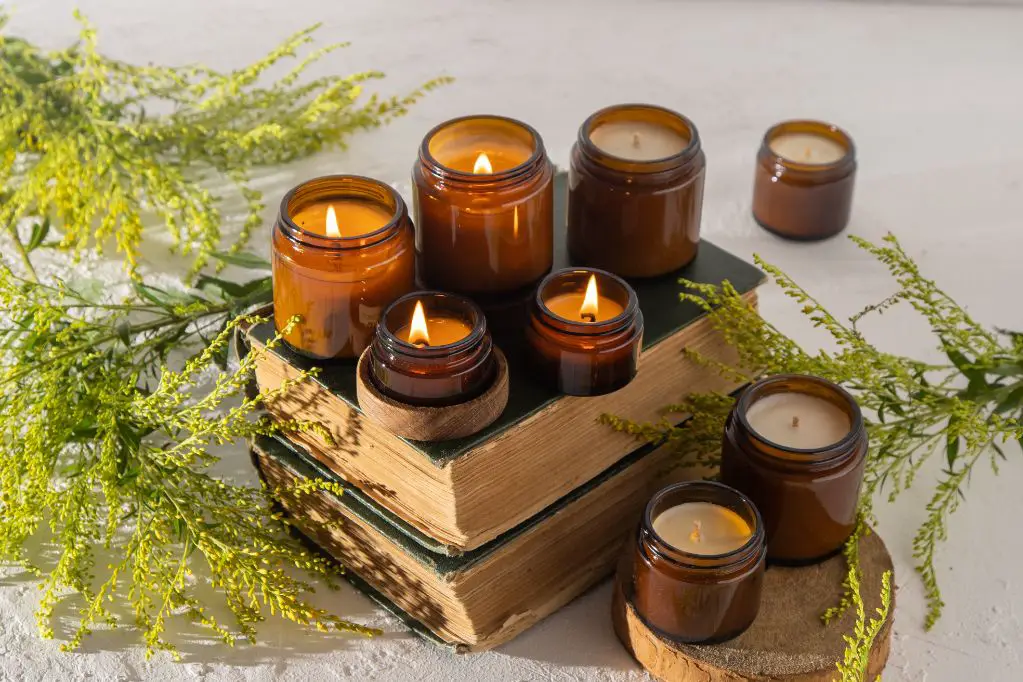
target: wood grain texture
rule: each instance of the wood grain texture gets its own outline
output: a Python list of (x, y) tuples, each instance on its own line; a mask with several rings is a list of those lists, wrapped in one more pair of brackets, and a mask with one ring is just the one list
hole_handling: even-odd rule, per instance
[(417, 441), (436, 441), (467, 437), (480, 431), (499, 417), (508, 402), (509, 380), (508, 363), (503, 353), (495, 346), (493, 351), (497, 368), (493, 383), (483, 394), (471, 400), (456, 405), (437, 407), (408, 405), (391, 398), (378, 391), (370, 376), (369, 348), (359, 358), (357, 372), (357, 392), (359, 407), (364, 415), (396, 436)]
[[(616, 634), (637, 661), (655, 678), (664, 682), (833, 682), (838, 675), (834, 664), (842, 658), (845, 645), (842, 636), (851, 632), (856, 618), (851, 611), (826, 626), (820, 622), (820, 614), (838, 602), (846, 569), (844, 557), (838, 556), (817, 565), (799, 568), (771, 567), (766, 572), (760, 613), (752, 626), (739, 637), (719, 645), (689, 645), (670, 642), (651, 631), (639, 617), (632, 603), (617, 585), (614, 592), (612, 614)], [(868, 615), (873, 615), (880, 604), (881, 575), (892, 568), (892, 560), (882, 540), (873, 532), (861, 540), (860, 557), (863, 573), (862, 593)], [(881, 673), (889, 657), (894, 609), (894, 601), (889, 616), (875, 642), (870, 655), (868, 678), (872, 680)]]

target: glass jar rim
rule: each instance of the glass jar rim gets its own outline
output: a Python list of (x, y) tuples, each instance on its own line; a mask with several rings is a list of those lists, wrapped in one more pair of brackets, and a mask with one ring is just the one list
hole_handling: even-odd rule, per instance
[[(821, 173), (837, 169), (843, 170), (855, 163), (856, 153), (855, 145), (850, 135), (839, 126), (823, 121), (812, 119), (791, 119), (774, 124), (766, 131), (762, 140), (761, 147), (773, 163), (789, 170), (810, 173)], [(830, 163), (803, 163), (781, 156), (771, 149), (770, 144), (777, 136), (791, 133), (804, 133), (817, 135), (839, 143), (845, 150), (845, 154), (840, 158)]]
[[(403, 354), (421, 358), (431, 358), (454, 354), (475, 348), (488, 334), (486, 318), (481, 309), (469, 298), (456, 294), (432, 290), (410, 292), (396, 299), (382, 311), (377, 324), (377, 336), (384, 345), (395, 350), (400, 350)], [(421, 347), (400, 339), (388, 326), (387, 321), (390, 313), (396, 308), (405, 304), (410, 300), (417, 300), (426, 298), (445, 299), (465, 308), (469, 314), (470, 333), (461, 339), (448, 344), (432, 345)]]
[[(811, 375), (789, 373), (768, 376), (757, 381), (746, 388), (736, 402), (736, 416), (745, 432), (754, 439), (773, 449), (796, 456), (808, 463), (823, 463), (842, 456), (853, 444), (864, 427), (864, 420), (858, 404), (849, 392), (836, 383)], [(771, 385), (793, 381), (808, 381), (832, 392), (840, 397), (849, 406), (850, 426), (849, 432), (839, 440), (821, 447), (811, 448), (795, 448), (781, 445), (763, 436), (750, 425), (746, 415), (749, 408), (765, 391), (770, 394)]]
[[(360, 248), (381, 242), (397, 233), (397, 229), (407, 215), (407, 208), (401, 195), (390, 185), (374, 178), (351, 174), (333, 174), (309, 179), (297, 185), (286, 193), (282, 199), (279, 210), (279, 221), (284, 228), (282, 232), (286, 237), (309, 247), (331, 251), (337, 251)], [(379, 228), (367, 233), (351, 236), (330, 237), (311, 232), (297, 225), (292, 218), (290, 204), (301, 190), (316, 183), (337, 183), (330, 188), (337, 191), (326, 193), (331, 197), (349, 197), (366, 199), (368, 195), (344, 191), (350, 190), (359, 184), (375, 187), (394, 201), (393, 213), (389, 221)], [(344, 184), (352, 185), (345, 189)]]
[[(579, 129), (577, 137), (577, 145), (587, 156), (622, 170), (644, 173), (653, 173), (684, 165), (697, 155), (701, 147), (701, 140), (696, 126), (691, 119), (676, 111), (662, 106), (638, 103), (627, 103), (608, 106), (598, 110), (585, 119)], [(630, 159), (605, 152), (593, 142), (590, 136), (602, 119), (631, 111), (641, 111), (652, 112), (680, 122), (687, 130), (689, 139), (685, 147), (677, 153), (657, 159), (643, 160)]]
[[(558, 329), (567, 333), (581, 335), (597, 335), (617, 332), (627, 325), (635, 316), (639, 306), (638, 297), (634, 289), (622, 278), (610, 272), (596, 268), (580, 267), (571, 267), (553, 271), (543, 278), (537, 286), (534, 296), (534, 303), (543, 314), (546, 323), (556, 322)], [(627, 301), (618, 315), (600, 322), (585, 322), (570, 320), (559, 315), (548, 307), (544, 298), (545, 289), (558, 278), (583, 273), (592, 274), (615, 283), (627, 295)]]
[[(437, 125), (427, 132), (421, 144), (419, 154), (421, 162), (435, 172), (454, 180), (478, 185), (481, 184), (496, 183), (513, 179), (525, 173), (545, 157), (546, 153), (542, 138), (537, 130), (528, 124), (510, 117), (494, 114), (471, 114), (448, 120)], [(519, 128), (529, 134), (532, 146), (532, 153), (521, 163), (503, 171), (484, 174), (476, 174), (452, 168), (442, 163), (435, 157), (430, 149), (430, 143), (436, 135), (448, 127), (476, 120), (487, 121), (499, 121)]]
[[(673, 554), (682, 557), (682, 561), (665, 555), (654, 546), (653, 550), (666, 559), (695, 568), (720, 569), (723, 562), (734, 563), (741, 562), (760, 546), (765, 544), (765, 532), (761, 515), (758, 508), (748, 496), (736, 489), (716, 481), (699, 480), (679, 482), (666, 486), (654, 494), (648, 502), (643, 512), (643, 527), (660, 544), (670, 549)], [(658, 534), (654, 528), (653, 510), (662, 499), (681, 490), (698, 490), (701, 489), (731, 495), (750, 511), (753, 522), (749, 539), (741, 546), (731, 551), (717, 554), (700, 554), (686, 551), (673, 545)]]

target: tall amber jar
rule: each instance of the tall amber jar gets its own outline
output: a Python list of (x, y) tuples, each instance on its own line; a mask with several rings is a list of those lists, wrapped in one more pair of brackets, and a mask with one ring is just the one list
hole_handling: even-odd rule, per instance
[[(318, 178), (298, 186), (284, 196), (272, 233), (272, 262), (274, 317), (279, 332), (294, 315), (301, 315), (301, 320), (283, 339), (300, 354), (316, 359), (344, 359), (357, 357), (372, 341), (376, 324), (383, 309), (396, 299), (415, 288), (414, 230), (405, 203), (395, 190), (385, 183), (361, 176), (337, 175)], [(377, 211), (382, 216), (382, 225), (362, 234), (338, 237), (327, 236), (296, 224), (294, 217), (335, 201), (362, 205), (365, 212)]]
[[(756, 505), (762, 516), (768, 544), (768, 558), (771, 562), (790, 565), (817, 563), (839, 552), (855, 527), (868, 443), (863, 417), (855, 400), (842, 388), (821, 378), (802, 375), (777, 375), (762, 380), (749, 387), (736, 402), (725, 423), (720, 481), (745, 493)], [(828, 401), (847, 415), (851, 427), (847, 435), (831, 445), (812, 449), (796, 449), (776, 444), (759, 435), (750, 425), (746, 415), (755, 402), (769, 395), (790, 392), (804, 393)]]
[[(494, 381), (497, 367), (493, 344), (484, 314), (471, 300), (460, 296), (436, 292), (416, 292), (399, 298), (385, 311), (378, 324), (378, 330), (369, 354), (371, 380), (382, 393), (402, 403), (420, 406), (446, 406), (468, 401), (482, 394)], [(443, 318), (463, 323), (468, 332), (463, 338), (441, 345), (416, 345), (400, 338), (397, 332), (410, 323), (417, 301), (423, 305), (429, 320)]]
[(455, 119), (435, 127), (423, 140), (413, 172), (413, 181), (420, 277), (426, 286), (469, 296), (486, 307), (525, 297), (553, 266), (553, 167), (546, 154), (540, 135), (530, 126), (509, 118), (479, 115)]
[[(785, 238), (800, 241), (816, 241), (836, 235), (846, 227), (850, 217), (857, 164), (854, 144), (850, 136), (838, 127), (824, 122), (805, 120), (795, 120), (777, 124), (766, 132), (757, 155), (752, 209), (755, 220), (768, 231)], [(781, 137), (800, 135), (807, 139), (819, 138), (829, 147), (841, 149), (845, 153), (836, 158), (828, 158), (822, 163), (811, 163), (782, 156), (774, 148)]]
[[(568, 227), (568, 250), (573, 264), (599, 268), (624, 277), (646, 278), (665, 274), (685, 266), (695, 258), (698, 249), (706, 162), (696, 126), (685, 116), (664, 108), (648, 105), (629, 104), (605, 108), (590, 116), (580, 127), (577, 140), (572, 149), (569, 174)], [(609, 153), (595, 142), (604, 126), (623, 127), (634, 123), (641, 132), (661, 130), (664, 135), (683, 140), (667, 157), (653, 159), (631, 159)]]
[[(625, 596), (631, 599), (639, 615), (647, 625), (665, 637), (681, 642), (709, 644), (725, 641), (741, 634), (753, 623), (759, 611), (765, 567), (765, 535), (757, 509), (746, 496), (722, 484), (704, 481), (676, 483), (658, 492), (649, 502), (634, 540), (628, 543), (616, 578)], [(664, 541), (654, 530), (654, 521), (661, 512), (670, 507), (687, 502), (704, 502), (724, 506), (739, 515), (752, 531), (747, 542), (734, 551), (715, 555), (694, 554), (678, 549)]]
[[(636, 376), (640, 359), (644, 325), (636, 293), (625, 281), (607, 272), (580, 268), (560, 270), (552, 273), (541, 282), (534, 295), (526, 330), (526, 338), (537, 379), (550, 385), (563, 394), (577, 396), (591, 396), (609, 393), (624, 387)], [(611, 318), (590, 322), (568, 319), (551, 310), (546, 303), (559, 295), (583, 292), (593, 274), (597, 277), (600, 296), (614, 302), (621, 312)]]

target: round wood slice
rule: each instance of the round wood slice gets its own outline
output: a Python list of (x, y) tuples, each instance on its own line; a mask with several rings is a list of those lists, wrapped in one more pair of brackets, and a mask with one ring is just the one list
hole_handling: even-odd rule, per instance
[[(747, 631), (735, 639), (716, 645), (689, 645), (670, 642), (653, 633), (639, 618), (632, 604), (616, 586), (612, 613), (616, 634), (637, 661), (656, 678), (665, 682), (736, 682), (742, 680), (767, 681), (832, 682), (838, 675), (834, 664), (842, 659), (845, 646), (842, 636), (851, 632), (856, 619), (852, 609), (826, 627), (819, 618), (827, 608), (838, 604), (846, 571), (845, 558), (838, 556), (818, 565), (796, 568), (772, 566), (766, 571), (761, 606), (757, 619)], [(860, 560), (863, 572), (861, 591), (869, 619), (880, 605), (881, 575), (893, 567), (891, 558), (881, 539), (873, 532), (861, 539)], [(889, 656), (894, 602), (888, 618), (871, 651), (868, 678), (872, 680), (881, 672)]]
[(508, 400), (509, 375), (506, 358), (498, 348), (494, 346), (493, 351), (497, 367), (496, 375), (492, 385), (481, 395), (469, 401), (450, 406), (436, 407), (414, 406), (399, 402), (381, 393), (374, 385), (369, 375), (368, 348), (359, 358), (357, 373), (357, 397), (360, 409), (370, 418), (394, 434), (411, 440), (436, 441), (465, 437), (476, 433), (493, 422), (503, 412)]

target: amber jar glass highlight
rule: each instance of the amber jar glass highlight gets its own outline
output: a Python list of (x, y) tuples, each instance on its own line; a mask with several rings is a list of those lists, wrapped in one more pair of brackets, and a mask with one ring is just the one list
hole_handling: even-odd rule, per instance
[[(436, 292), (416, 292), (399, 298), (384, 313), (379, 322), (376, 337), (369, 352), (370, 376), (378, 390), (399, 402), (422, 406), (441, 406), (461, 403), (479, 396), (494, 382), (496, 370), (492, 339), (483, 313), (472, 301), (460, 296)], [(448, 344), (432, 346), (418, 346), (401, 339), (396, 333), (409, 325), (417, 301), (422, 302), (427, 319), (438, 317), (453, 318), (465, 323), (470, 331), (464, 338)]]
[[(448, 121), (429, 132), (422, 143), (413, 176), (420, 277), (427, 286), (470, 296), (485, 306), (494, 300), (502, 302), (515, 297), (524, 298), (551, 268), (553, 260), (553, 167), (548, 159), (539, 133), (524, 123), (497, 116), (471, 116)], [(482, 172), (477, 163), (485, 153), (491, 172)]]
[[(762, 380), (749, 387), (736, 402), (725, 423), (721, 469), (721, 481), (743, 492), (753, 500), (762, 515), (768, 546), (768, 557), (771, 562), (796, 565), (818, 562), (837, 553), (854, 529), (868, 443), (862, 415), (856, 402), (843, 388), (821, 378), (801, 375), (777, 375)], [(745, 413), (756, 401), (768, 395), (786, 392), (801, 392), (828, 401), (842, 410), (849, 418), (851, 429), (845, 437), (831, 445), (815, 449), (793, 449), (776, 444), (760, 436), (749, 425)]]
[[(317, 359), (355, 358), (370, 344), (379, 315), (388, 304), (415, 288), (414, 231), (405, 203), (391, 187), (377, 180), (359, 176), (337, 175), (312, 179), (285, 194), (272, 233), (272, 262), (274, 317), (279, 332), (294, 314), (303, 318), (283, 339), (300, 354)], [(315, 205), (331, 200), (361, 202), (389, 213), (392, 217), (386, 224), (363, 235), (330, 237), (297, 226), (292, 217)]]
[[(526, 337), (539, 378), (551, 384), (563, 394), (579, 396), (591, 396), (612, 392), (628, 384), (637, 372), (642, 343), (643, 319), (635, 291), (622, 279), (602, 270), (578, 268), (555, 271), (542, 281), (533, 297)], [(622, 311), (612, 318), (595, 322), (570, 320), (555, 313), (546, 305), (546, 301), (563, 294), (585, 292), (590, 275), (596, 275), (600, 296), (612, 300)]]
[[(629, 104), (605, 108), (590, 116), (580, 127), (577, 141), (572, 148), (569, 175), (568, 226), (568, 249), (573, 264), (600, 268), (624, 277), (650, 277), (662, 275), (685, 266), (695, 258), (698, 248), (706, 162), (696, 127), (688, 118), (667, 109), (647, 105)], [(689, 141), (681, 151), (657, 160), (632, 160), (609, 154), (596, 145), (590, 137), (601, 125), (634, 120), (644, 125), (662, 126)]]
[[(822, 122), (801, 120), (784, 122), (774, 126), (767, 131), (758, 152), (754, 181), (753, 214), (757, 222), (769, 231), (787, 239), (808, 241), (824, 239), (841, 232), (847, 225), (851, 211), (856, 169), (855, 147), (850, 136), (836, 126)], [(772, 141), (782, 136), (794, 134), (818, 136), (838, 145), (845, 151), (845, 155), (838, 159), (824, 163), (801, 163), (781, 156), (771, 149)]]
[[(745, 495), (720, 483), (697, 481), (674, 484), (661, 490), (649, 502), (634, 540), (627, 543), (616, 577), (625, 596), (631, 599), (639, 615), (647, 625), (667, 638), (686, 643), (715, 643), (734, 638), (746, 630), (756, 618), (760, 605), (766, 554), (764, 530), (756, 507)], [(693, 554), (679, 549), (664, 541), (654, 530), (654, 521), (661, 512), (670, 507), (689, 502), (706, 502), (726, 507), (740, 516), (752, 531), (747, 543), (732, 552), (714, 555)]]

